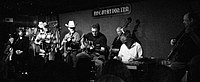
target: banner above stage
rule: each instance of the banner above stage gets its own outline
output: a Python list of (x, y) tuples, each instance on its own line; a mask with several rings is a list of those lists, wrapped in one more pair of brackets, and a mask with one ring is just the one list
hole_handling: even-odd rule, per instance
[(122, 5), (107, 7), (93, 10), (92, 13), (93, 17), (107, 16), (112, 15), (119, 15), (130, 14), (131, 12), (131, 5), (129, 4), (124, 4), (126, 5)]

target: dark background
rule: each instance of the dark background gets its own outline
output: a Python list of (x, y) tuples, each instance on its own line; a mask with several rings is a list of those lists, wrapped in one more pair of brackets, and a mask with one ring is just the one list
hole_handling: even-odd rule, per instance
[[(33, 27), (38, 25), (33, 21), (37, 21), (42, 20), (42, 21), (51, 20), (58, 20), (61, 28), (61, 38), (68, 32), (64, 24), (70, 20), (74, 20), (77, 24), (77, 29), (80, 34), (89, 32), (91, 25), (95, 23), (99, 23), (101, 27), (101, 31), (105, 34), (108, 40), (108, 44), (110, 47), (115, 35), (116, 37), (115, 28), (118, 26), (122, 26), (126, 20), (126, 18), (130, 17), (134, 20), (128, 27), (129, 30), (132, 30), (135, 25), (135, 20), (138, 19), (141, 21), (141, 25), (136, 35), (142, 43), (142, 46), (144, 51), (144, 55), (148, 57), (152, 56), (157, 57), (166, 58), (169, 52), (172, 47), (169, 43), (170, 39), (176, 36), (180, 31), (183, 27), (182, 20), (183, 15), (190, 10), (192, 10), (196, 12), (200, 11), (200, 0), (1, 0), (0, 7), (0, 48), (1, 52), (3, 51), (3, 47), (4, 43), (8, 40), (8, 34), (14, 32), (15, 29), (20, 26), (29, 27)], [(93, 18), (91, 12), (95, 9), (110, 6), (126, 4), (131, 4), (132, 8), (131, 14), (125, 15), (121, 15)], [(14, 18), (13, 22), (6, 22), (4, 18)]]

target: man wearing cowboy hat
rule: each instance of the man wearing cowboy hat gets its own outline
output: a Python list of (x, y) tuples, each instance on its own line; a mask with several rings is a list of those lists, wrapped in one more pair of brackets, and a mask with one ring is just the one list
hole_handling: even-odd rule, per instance
[(44, 40), (46, 36), (46, 32), (49, 30), (45, 27), (47, 24), (46, 22), (42, 23), (44, 22), (40, 22), (38, 23), (39, 31), (39, 32), (36, 37), (34, 43), (38, 45), (39, 45), (43, 42), (41, 41)]
[(75, 25), (74, 21), (69, 21), (69, 23), (64, 25), (67, 27), (68, 27), (69, 33), (66, 34), (62, 41), (61, 45), (63, 45), (64, 42), (70, 42), (68, 41), (77, 42), (80, 40), (80, 34), (79, 36), (78, 31), (77, 33), (75, 29)]
[(47, 27), (46, 29), (47, 23), (45, 22), (39, 22), (38, 27), (40, 28), (40, 32), (43, 31), (44, 32), (48, 31)]
[[(76, 32), (75, 27), (76, 27), (74, 21), (69, 21), (68, 24), (65, 24), (66, 27), (68, 27), (69, 33), (66, 34), (61, 43), (62, 46), (64, 46), (64, 55), (63, 53), (64, 57), (66, 56), (68, 52), (66, 53), (67, 50), (70, 50), (68, 51), (73, 50), (72, 47), (76, 47), (74, 46), (76, 45), (71, 45), (74, 44), (78, 44), (79, 40), (80, 40), (80, 36), (78, 32)], [(70, 55), (72, 58), (73, 63), (74, 63), (76, 59), (76, 55), (77, 53), (78, 52), (74, 51), (70, 53)], [(80, 46), (76, 46), (77, 47), (78, 47)]]

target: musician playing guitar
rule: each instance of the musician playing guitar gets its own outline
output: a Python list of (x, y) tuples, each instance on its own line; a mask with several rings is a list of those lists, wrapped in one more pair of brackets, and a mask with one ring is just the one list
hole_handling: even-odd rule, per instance
[(184, 30), (180, 33), (176, 39), (172, 39), (170, 43), (175, 46), (174, 47), (168, 56), (169, 61), (170, 60), (174, 59), (173, 60), (171, 63), (170, 68), (174, 71), (175, 77), (175, 82), (180, 82), (181, 79), (184, 75), (187, 69), (188, 73), (189, 71), (188, 76), (189, 74), (188, 82), (200, 82), (199, 76), (200, 72), (199, 68), (200, 62), (200, 31), (199, 16), (192, 12), (188, 12), (190, 13), (186, 13), (183, 18), (183, 22), (185, 26)]
[(93, 25), (91, 29), (91, 32), (87, 34), (84, 35), (84, 39), (85, 39), (90, 42), (90, 48), (92, 49), (89, 49), (94, 51), (92, 52), (97, 52), (101, 54), (102, 55), (106, 56), (107, 55), (106, 51), (107, 47), (107, 39), (104, 34), (103, 35), (100, 31), (100, 26), (97, 22), (97, 24)]
[[(99, 70), (98, 73), (100, 73), (100, 70), (102, 66), (102, 64), (104, 61), (105, 60), (106, 60), (108, 55), (107, 40), (106, 36), (102, 33), (100, 31), (100, 26), (97, 22), (97, 24), (92, 25), (91, 32), (88, 33), (84, 35), (81, 41), (82, 46), (81, 47), (82, 49), (86, 48), (89, 49), (89, 53), (85, 53), (87, 54), (83, 53), (77, 55), (77, 57), (78, 60), (82, 57), (84, 56), (82, 55), (87, 56), (89, 55), (89, 56), (92, 60), (93, 61), (94, 61), (96, 65)], [(82, 41), (87, 41), (86, 43)]]
[(12, 60), (13, 50), (13, 45), (14, 39), (11, 35), (10, 33), (9, 38), (8, 42), (4, 45), (6, 45), (6, 47), (4, 51), (4, 55), (5, 54), (8, 56), (4, 57), (4, 61), (7, 62)]
[(47, 52), (45, 52), (44, 43), (46, 41), (46, 37), (48, 29), (46, 27), (47, 23), (45, 22), (39, 22), (38, 25), (38, 29), (35, 29), (37, 30), (35, 31), (39, 33), (36, 33), (35, 38), (34, 40), (34, 44), (31, 45), (33, 46), (35, 51), (33, 52), (36, 53), (37, 53), (43, 56), (45, 56), (43, 55)]
[(79, 44), (80, 39), (80, 35), (79, 34), (75, 29), (76, 28), (75, 23), (74, 21), (69, 21), (69, 23), (64, 25), (67, 27), (69, 31), (70, 32), (66, 34), (63, 39), (61, 43), (62, 47), (63, 45), (64, 52), (63, 56), (65, 57), (64, 60), (65, 61), (69, 63), (75, 67), (75, 64), (77, 51), (76, 51), (80, 46), (76, 44)]

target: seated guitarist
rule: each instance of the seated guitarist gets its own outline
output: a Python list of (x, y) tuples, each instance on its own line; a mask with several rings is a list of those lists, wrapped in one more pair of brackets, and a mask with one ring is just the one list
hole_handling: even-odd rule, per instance
[(100, 54), (100, 55), (104, 55), (105, 57), (109, 54), (106, 53), (107, 47), (107, 39), (105, 35), (100, 32), (100, 26), (97, 22), (97, 24), (93, 25), (91, 29), (91, 32), (85, 35), (84, 38), (91, 42), (93, 46), (94, 47), (90, 47), (92, 51), (92, 52), (96, 52)]
[[(171, 53), (173, 53), (174, 54), (169, 54), (168, 59), (172, 59), (172, 57), (174, 61), (172, 62), (170, 68), (174, 71), (175, 77), (175, 82), (180, 82), (182, 78), (186, 72), (187, 69), (188, 71), (189, 77), (187, 82), (200, 82), (199, 76), (200, 74), (200, 69), (199, 71), (200, 65), (199, 67), (200, 63), (200, 27), (199, 18), (195, 13), (189, 12), (190, 13), (186, 13), (183, 18), (183, 22), (185, 26), (184, 30), (180, 33), (176, 39), (172, 39), (171, 42), (172, 45), (175, 45), (175, 49), (174, 47)], [(177, 53), (174, 53), (175, 52)]]
[(70, 32), (66, 34), (63, 39), (61, 44), (64, 48), (64, 52), (63, 56), (68, 58), (63, 60), (65, 61), (66, 59), (66, 62), (70, 63), (70, 65), (71, 63), (73, 67), (75, 67), (76, 55), (78, 53), (77, 50), (79, 47), (80, 46), (76, 44), (79, 44), (80, 37), (79, 33), (75, 30), (76, 26), (74, 21), (69, 21), (67, 25), (66, 23), (65, 25), (68, 29), (69, 31)]
[[(102, 65), (103, 62), (106, 58), (108, 54), (107, 41), (107, 39), (105, 35), (100, 32), (100, 26), (97, 22), (97, 24), (94, 24), (91, 29), (91, 32), (87, 34), (84, 35), (82, 39), (84, 39), (88, 41), (89, 43), (89, 56), (92, 60), (93, 62), (94, 60), (96, 67), (97, 65), (97, 76), (99, 75)], [(84, 55), (87, 55), (85, 54), (79, 54), (78, 56), (77, 54), (77, 59), (78, 59)], [(81, 46), (82, 50), (84, 48), (88, 48), (88, 46), (87, 45), (83, 45)], [(83, 41), (82, 44), (84, 44)]]

